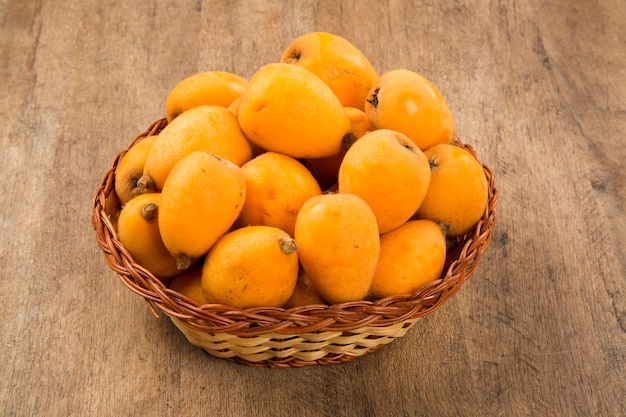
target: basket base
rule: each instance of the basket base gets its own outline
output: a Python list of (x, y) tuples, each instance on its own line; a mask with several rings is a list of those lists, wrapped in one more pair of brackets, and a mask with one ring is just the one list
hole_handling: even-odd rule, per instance
[(248, 366), (277, 367), (300, 367), (314, 365), (329, 365), (349, 362), (359, 357), (372, 353), (402, 336), (417, 322), (418, 318), (410, 319), (385, 327), (376, 327), (368, 326), (344, 332), (340, 331), (329, 331), (291, 335), (287, 334), (271, 333), (248, 337), (237, 336), (229, 333), (208, 333), (192, 328), (176, 317), (168, 315), (174, 324), (185, 336), (192, 345), (203, 349), (213, 356)]

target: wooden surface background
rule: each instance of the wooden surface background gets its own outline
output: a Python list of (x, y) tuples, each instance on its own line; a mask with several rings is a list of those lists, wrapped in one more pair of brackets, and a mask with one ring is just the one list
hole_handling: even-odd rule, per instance
[[(625, 174), (626, 98), (626, 4), (623, 0), (377, 1), (206, 1), (103, 2), (94, 0), (0, 0), (1, 165), (0, 196), (0, 415), (7, 416), (482, 416), (626, 416)], [(398, 68), (414, 69), (432, 80), (444, 94), (455, 116), (458, 134), (476, 148), (484, 162), (494, 170), (501, 197), (493, 242), (477, 271), (456, 296), (394, 343), (348, 364), (284, 370), (250, 368), (217, 359), (190, 345), (167, 318), (155, 319), (142, 299), (125, 288), (103, 261), (90, 221), (92, 194), (117, 153), (164, 112), (164, 97), (178, 80), (200, 70), (224, 70), (248, 77), (261, 65), (274, 61), (293, 38), (309, 31), (328, 31), (344, 36), (361, 49), (380, 72)]]

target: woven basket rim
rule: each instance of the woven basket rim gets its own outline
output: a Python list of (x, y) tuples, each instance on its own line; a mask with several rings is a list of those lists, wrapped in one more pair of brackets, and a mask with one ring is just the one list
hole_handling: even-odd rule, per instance
[(209, 333), (227, 333), (244, 337), (251, 337), (272, 333), (290, 335), (304, 333), (335, 331), (348, 331), (364, 327), (383, 327), (393, 325), (406, 320), (419, 318), (431, 313), (455, 293), (476, 269), (480, 260), (490, 243), (495, 224), (498, 195), (492, 170), (483, 163), (472, 146), (464, 143), (455, 135), (453, 140), (473, 155), (481, 165), (488, 181), (489, 199), (485, 212), (472, 231), (458, 240), (458, 257), (447, 264), (441, 278), (422, 287), (412, 294), (399, 294), (372, 301), (366, 300), (329, 305), (310, 305), (286, 309), (273, 307), (241, 308), (218, 304), (199, 305), (185, 296), (169, 288), (147, 270), (136, 263), (120, 242), (112, 220), (107, 210), (107, 198), (114, 196), (115, 169), (126, 152), (139, 141), (148, 136), (158, 134), (167, 124), (167, 120), (163, 118), (152, 122), (145, 131), (134, 138), (127, 149), (119, 152), (104, 175), (94, 194), (91, 222), (95, 230), (97, 243), (103, 253), (106, 262), (126, 287), (143, 298), (154, 315), (159, 318), (159, 311), (176, 318), (193, 329)]

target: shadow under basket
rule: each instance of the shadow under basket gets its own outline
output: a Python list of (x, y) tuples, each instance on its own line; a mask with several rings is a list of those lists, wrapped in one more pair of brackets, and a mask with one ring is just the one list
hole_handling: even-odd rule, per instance
[[(488, 182), (489, 191), (487, 207), (481, 219), (470, 233), (457, 239), (455, 247), (448, 252), (448, 258), (441, 278), (424, 286), (412, 294), (396, 295), (373, 301), (360, 301), (329, 305), (311, 305), (287, 309), (270, 307), (241, 309), (232, 306), (212, 304), (200, 306), (188, 298), (170, 289), (148, 271), (137, 264), (117, 238), (116, 220), (120, 207), (114, 188), (116, 167), (126, 151), (122, 151), (117, 156), (103, 178), (94, 196), (92, 220), (98, 244), (104, 254), (105, 261), (127, 288), (144, 298), (154, 315), (159, 318), (159, 311), (165, 313), (192, 344), (205, 350), (214, 356), (250, 366), (281, 367), (295, 367), (343, 363), (373, 352), (402, 336), (422, 317), (432, 312), (454, 295), (475, 270), (484, 252), (490, 244), (496, 217), (498, 195), (491, 169), (481, 163)], [(147, 136), (159, 133), (167, 123), (164, 118), (151, 124), (146, 131), (136, 137), (131, 146)], [(480, 161), (474, 149), (455, 138), (459, 145), (467, 150)]]

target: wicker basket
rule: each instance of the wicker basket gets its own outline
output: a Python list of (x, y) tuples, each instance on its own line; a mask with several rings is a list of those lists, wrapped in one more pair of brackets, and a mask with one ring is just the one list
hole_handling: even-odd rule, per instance
[[(403, 335), (422, 317), (432, 312), (456, 292), (475, 270), (483, 253), (489, 246), (495, 221), (498, 196), (491, 169), (482, 165), (489, 185), (489, 202), (485, 213), (472, 232), (458, 240), (456, 247), (449, 255), (441, 278), (421, 288), (413, 294), (397, 295), (374, 301), (361, 301), (330, 305), (312, 305), (288, 309), (276, 308), (255, 308), (241, 309), (230, 306), (213, 304), (200, 306), (184, 296), (168, 288), (149, 272), (137, 264), (117, 238), (115, 222), (119, 207), (114, 188), (115, 169), (125, 151), (118, 154), (109, 170), (105, 174), (94, 196), (92, 222), (96, 232), (97, 243), (103, 252), (106, 261), (126, 287), (144, 298), (154, 315), (159, 318), (159, 311), (164, 312), (193, 345), (203, 348), (212, 355), (246, 365), (273, 367), (297, 367), (310, 365), (343, 363), (373, 352)], [(167, 123), (164, 118), (152, 123), (145, 132), (136, 137), (131, 146), (148, 135), (157, 134)], [(473, 148), (458, 141), (460, 145), (478, 158)]]

